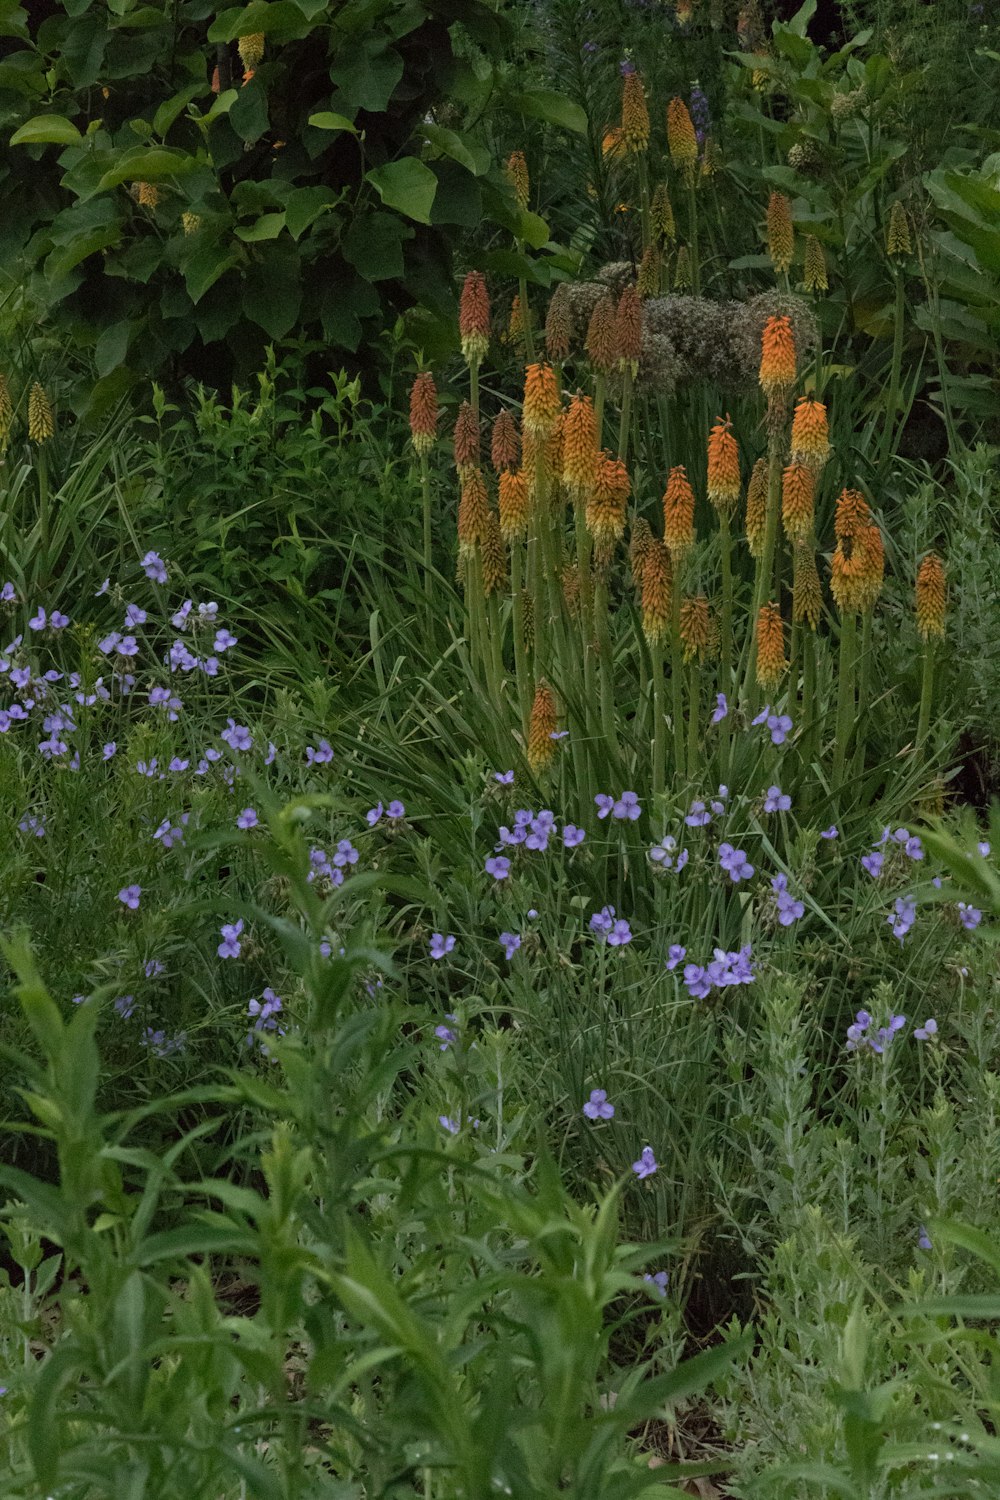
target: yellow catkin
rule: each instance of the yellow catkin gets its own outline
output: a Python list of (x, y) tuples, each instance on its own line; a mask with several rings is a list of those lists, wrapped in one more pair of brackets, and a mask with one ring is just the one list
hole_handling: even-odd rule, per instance
[(437, 390), (431, 372), (421, 372), (415, 377), (410, 394), (410, 428), (413, 447), (417, 454), (423, 456), (430, 452), (436, 437), (438, 418)]
[(947, 595), (945, 570), (941, 558), (933, 551), (923, 559), (917, 574), (915, 589), (915, 610), (918, 633), (924, 641), (944, 638)]
[(156, 208), (160, 201), (160, 192), (155, 183), (143, 181), (137, 184), (137, 201), (140, 206), (151, 210)]
[(670, 551), (672, 562), (676, 566), (693, 546), (695, 541), (694, 524), (695, 497), (683, 464), (671, 468), (663, 501), (664, 527), (664, 540)]
[(815, 632), (820, 619), (822, 607), (822, 590), (816, 562), (814, 543), (811, 537), (796, 539), (793, 552), (793, 588), (792, 619), (794, 624), (804, 624)]
[(524, 472), (503, 471), (499, 477), (499, 520), (502, 537), (509, 543), (526, 536), (529, 510), (529, 484)]
[(908, 217), (901, 201), (895, 200), (891, 206), (886, 241), (887, 254), (893, 258), (912, 254), (912, 245)]
[(805, 465), (819, 471), (826, 463), (830, 454), (830, 447), (826, 407), (822, 402), (811, 397), (802, 397), (796, 404), (793, 417), (790, 444), (792, 462)]
[(689, 289), (692, 285), (692, 274), (690, 252), (687, 245), (681, 245), (678, 249), (674, 268), (673, 285), (676, 290), (681, 291)]
[(463, 355), (468, 363), (480, 362), (487, 352), (490, 333), (490, 309), (485, 279), (479, 271), (470, 271), (465, 278), (460, 299), (459, 318), (460, 341)]
[(731, 422), (727, 413), (726, 420), (718, 419), (709, 434), (707, 449), (707, 497), (719, 514), (731, 515), (739, 499), (741, 488), (740, 464), (738, 446), (731, 429)]
[(623, 371), (630, 370), (634, 378), (637, 372), (641, 354), (642, 334), (642, 308), (640, 295), (636, 286), (628, 285), (622, 292), (616, 311), (616, 343), (619, 368)]
[(626, 520), (626, 509), (631, 490), (629, 475), (625, 463), (602, 450), (597, 461), (594, 487), (586, 506), (586, 524), (594, 542), (596, 560), (602, 563), (607, 560), (614, 546), (624, 535)]
[(667, 106), (667, 140), (671, 162), (689, 184), (693, 181), (698, 158), (698, 147), (696, 134), (687, 105), (680, 97), (674, 97)]
[(684, 661), (689, 662), (696, 658), (701, 664), (712, 654), (716, 633), (708, 600), (703, 594), (683, 599), (679, 612), (679, 629)]
[(761, 558), (766, 528), (766, 519), (768, 495), (768, 463), (766, 458), (758, 458), (754, 465), (747, 491), (746, 512), (746, 532), (749, 549), (754, 559)]
[(562, 483), (569, 497), (577, 504), (585, 502), (594, 488), (599, 452), (597, 417), (591, 398), (578, 392), (569, 405), (562, 428)]
[(643, 554), (641, 568), (641, 607), (643, 633), (651, 646), (664, 642), (669, 630), (672, 599), (672, 566), (670, 554), (664, 543), (650, 535)]
[(485, 480), (478, 468), (469, 474), (462, 486), (458, 514), (458, 531), (459, 551), (468, 556), (473, 552), (477, 543), (482, 545), (486, 539), (490, 528), (490, 510)]
[(484, 596), (488, 597), (506, 586), (506, 558), (499, 520), (496, 512), (490, 508), (481, 553), (483, 588)]
[(791, 265), (794, 253), (794, 233), (789, 200), (785, 194), (773, 190), (769, 199), (767, 214), (767, 243), (768, 251), (775, 273), (785, 274)]
[(251, 71), (255, 70), (263, 58), (265, 47), (265, 35), (261, 33), (254, 33), (243, 36), (238, 39), (238, 52), (245, 70)]
[(654, 541), (652, 532), (647, 521), (640, 517), (633, 522), (629, 546), (629, 559), (633, 585), (637, 591), (641, 591), (646, 554)]
[(783, 626), (779, 607), (775, 602), (764, 604), (758, 613), (756, 639), (756, 680), (759, 686), (769, 693), (780, 683), (788, 665), (785, 655)]
[(553, 367), (544, 363), (536, 363), (528, 366), (526, 371), (522, 423), (524, 433), (544, 440), (550, 436), (557, 424), (561, 409), (558, 387)]
[(772, 316), (767, 320), (762, 333), (762, 348), (759, 378), (762, 390), (769, 397), (785, 395), (796, 382), (796, 353), (791, 321), (788, 316)]
[(525, 155), (522, 150), (516, 150), (511, 153), (506, 164), (506, 173), (512, 188), (516, 202), (521, 209), (527, 209), (530, 195), (528, 170)]
[(822, 246), (814, 234), (806, 234), (805, 239), (803, 274), (803, 283), (805, 291), (813, 293), (828, 290), (828, 280), (825, 256)]
[(809, 534), (813, 528), (815, 504), (815, 470), (802, 464), (791, 463), (784, 469), (782, 485), (782, 520), (786, 536), (792, 539)]
[(644, 250), (637, 274), (636, 291), (641, 301), (659, 295), (662, 263), (662, 253), (656, 245), (651, 244)]
[(479, 468), (480, 458), (480, 435), (478, 423), (471, 404), (466, 401), (461, 404), (456, 418), (453, 440), (455, 465), (461, 481), (469, 471)]
[(585, 345), (587, 354), (595, 371), (606, 375), (613, 372), (617, 363), (616, 318), (615, 303), (610, 295), (605, 295), (595, 305), (588, 326)]
[(545, 323), (545, 333), (546, 351), (550, 360), (555, 363), (563, 362), (569, 355), (572, 329), (572, 321), (566, 283), (560, 283), (550, 300)]
[(28, 403), (28, 432), (30, 440), (38, 444), (43, 443), (53, 437), (55, 429), (53, 413), (47, 394), (41, 384), (36, 381), (31, 386)]
[(643, 86), (639, 73), (633, 70), (625, 74), (624, 79), (621, 124), (621, 137), (627, 153), (636, 154), (647, 150), (650, 136), (650, 120)]
[(491, 459), (494, 469), (499, 472), (515, 469), (518, 465), (520, 447), (516, 423), (508, 410), (503, 409), (494, 421), (491, 437)]
[(557, 715), (555, 699), (552, 688), (545, 679), (541, 679), (536, 688), (529, 721), (527, 756), (529, 767), (534, 774), (544, 773), (556, 755), (556, 743), (552, 737), (557, 731)]
[(667, 186), (665, 183), (659, 183), (653, 193), (651, 208), (651, 219), (654, 232), (664, 244), (673, 244), (676, 238), (676, 224)]
[(0, 373), (0, 451), (6, 446), (12, 429), (13, 421), (13, 404), (6, 376)]
[(199, 215), (190, 211), (186, 211), (181, 214), (181, 221), (183, 233), (187, 236), (196, 233), (201, 226), (202, 221)]

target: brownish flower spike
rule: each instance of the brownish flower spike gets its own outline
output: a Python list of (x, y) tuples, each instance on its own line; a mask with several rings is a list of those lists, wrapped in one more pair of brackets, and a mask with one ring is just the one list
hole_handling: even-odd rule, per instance
[(634, 154), (647, 151), (650, 135), (650, 120), (643, 87), (640, 75), (634, 70), (625, 75), (624, 84), (621, 124), (621, 136), (627, 152)]
[(816, 235), (808, 234), (805, 239), (803, 274), (803, 284), (806, 291), (815, 293), (828, 290), (828, 279), (824, 252)]
[(946, 602), (946, 576), (941, 558), (932, 551), (923, 560), (917, 574), (915, 593), (915, 608), (917, 628), (922, 640), (943, 639), (945, 632)]
[(669, 628), (672, 599), (672, 566), (670, 554), (664, 543), (650, 536), (642, 557), (641, 592), (642, 627), (649, 645), (657, 645), (666, 638)]
[(490, 333), (490, 309), (485, 279), (479, 271), (470, 271), (466, 276), (460, 299), (459, 326), (462, 354), (469, 363), (480, 362), (487, 352)]
[(552, 762), (556, 753), (556, 743), (552, 737), (557, 730), (557, 717), (555, 700), (552, 688), (545, 679), (541, 679), (537, 686), (530, 715), (527, 750), (527, 757), (530, 769), (536, 775), (545, 771)]
[(501, 533), (506, 542), (512, 542), (526, 535), (529, 504), (529, 488), (526, 476), (523, 472), (503, 471), (499, 476), (499, 517)]
[(822, 592), (812, 538), (798, 538), (794, 544), (793, 561), (793, 574), (794, 578), (793, 593), (792, 618), (794, 624), (805, 624), (813, 631), (817, 629), (822, 609)]
[(698, 158), (698, 147), (696, 133), (686, 104), (681, 98), (675, 97), (670, 101), (667, 111), (667, 140), (671, 161), (689, 183), (693, 180)]
[(491, 458), (494, 469), (499, 472), (515, 469), (518, 465), (520, 448), (516, 423), (508, 410), (502, 409), (494, 422), (491, 439)]
[(614, 546), (624, 535), (626, 520), (626, 507), (631, 491), (630, 479), (625, 463), (602, 450), (597, 461), (594, 488), (586, 507), (586, 525), (594, 541), (596, 560), (600, 563), (607, 560)]
[(616, 312), (614, 301), (610, 295), (605, 295), (597, 302), (590, 319), (586, 339), (586, 351), (595, 371), (606, 375), (612, 373), (617, 363)]
[(639, 517), (633, 523), (629, 547), (630, 568), (634, 587), (641, 592), (643, 581), (643, 572), (648, 551), (653, 544), (654, 538), (646, 518)]
[(631, 370), (633, 378), (637, 372), (641, 353), (642, 331), (642, 309), (640, 297), (636, 286), (628, 285), (623, 291), (618, 304), (616, 316), (616, 339), (619, 367), (623, 370)]
[(484, 597), (489, 597), (504, 587), (506, 582), (506, 559), (500, 525), (496, 512), (491, 509), (488, 513), (488, 519), (482, 545), (481, 559)]
[(790, 539), (807, 535), (812, 531), (814, 517), (815, 471), (808, 466), (792, 463), (784, 469), (782, 489), (782, 519), (785, 532)]
[(676, 238), (676, 225), (667, 187), (665, 183), (659, 183), (654, 191), (651, 208), (651, 218), (654, 229), (664, 244), (672, 244)]
[(679, 291), (688, 290), (692, 285), (692, 275), (690, 253), (688, 245), (682, 245), (678, 248), (674, 271), (674, 288)]
[(481, 545), (488, 539), (490, 528), (490, 509), (485, 481), (481, 472), (477, 469), (471, 471), (463, 484), (458, 513), (458, 537), (460, 553), (467, 557), (473, 554), (477, 543)]
[(682, 600), (679, 612), (679, 629), (683, 650), (683, 660), (688, 663), (696, 657), (701, 664), (712, 651), (715, 635), (714, 624), (707, 598), (703, 594)]
[(569, 356), (572, 327), (572, 321), (566, 283), (559, 283), (549, 303), (545, 326), (546, 351), (551, 362), (562, 362)]
[(410, 393), (410, 426), (412, 445), (419, 456), (428, 454), (435, 440), (439, 413), (436, 388), (431, 372), (421, 372), (415, 377)]
[(454, 461), (461, 480), (469, 470), (478, 468), (480, 460), (480, 436), (478, 424), (471, 404), (465, 400), (460, 406), (454, 428)]
[(650, 244), (644, 251), (637, 274), (636, 293), (641, 301), (659, 295), (662, 261), (661, 252), (656, 245)]
[(5, 375), (0, 374), (0, 452), (5, 447), (10, 435), (13, 423), (13, 405), (8, 383)]
[(756, 559), (762, 555), (765, 534), (768, 491), (768, 463), (766, 458), (759, 458), (754, 465), (747, 491), (746, 514), (746, 530), (748, 545), (752, 556)]

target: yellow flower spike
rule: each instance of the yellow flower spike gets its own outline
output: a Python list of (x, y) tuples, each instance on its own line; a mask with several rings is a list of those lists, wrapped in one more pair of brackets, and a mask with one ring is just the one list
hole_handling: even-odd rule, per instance
[(738, 446), (731, 429), (731, 422), (727, 413), (726, 420), (718, 419), (709, 434), (707, 461), (707, 492), (709, 501), (720, 514), (731, 515), (738, 501), (741, 489), (741, 479)]
[(791, 265), (794, 253), (794, 231), (789, 200), (782, 192), (771, 191), (767, 213), (767, 241), (768, 251), (775, 273), (785, 274)]
[(791, 321), (788, 316), (771, 316), (766, 322), (762, 335), (762, 352), (759, 376), (760, 384), (766, 396), (781, 396), (787, 393), (796, 381), (796, 353)]
[(556, 426), (561, 410), (561, 405), (554, 370), (549, 364), (536, 363), (528, 366), (526, 371), (522, 421), (523, 433), (544, 439), (550, 435)]
[(676, 566), (693, 546), (695, 541), (694, 522), (695, 498), (683, 464), (671, 468), (663, 501), (664, 527), (664, 540), (670, 551), (672, 561)]
[(768, 460), (762, 457), (755, 461), (747, 491), (746, 512), (746, 532), (749, 549), (753, 558), (758, 559), (762, 554), (766, 527), (766, 517), (768, 494)]
[(529, 201), (529, 179), (525, 153), (521, 150), (515, 150), (510, 156), (506, 164), (506, 174), (513, 190), (516, 202), (521, 209), (527, 209)]
[(803, 275), (803, 285), (805, 290), (812, 293), (828, 290), (828, 280), (825, 256), (822, 246), (815, 235), (807, 234), (805, 240)]
[(263, 59), (265, 47), (265, 36), (262, 32), (241, 36), (238, 41), (238, 52), (245, 70), (252, 73)]
[(557, 729), (557, 715), (555, 699), (552, 688), (545, 679), (541, 679), (536, 688), (529, 721), (527, 756), (529, 767), (535, 775), (544, 772), (550, 765), (556, 754), (556, 743), (552, 737)]
[(784, 635), (780, 609), (775, 602), (764, 604), (759, 612), (757, 623), (756, 680), (759, 686), (770, 693), (780, 682), (788, 667), (784, 649)]
[(813, 631), (817, 629), (822, 609), (822, 591), (812, 537), (797, 539), (794, 545), (793, 558), (793, 592), (792, 619), (794, 624), (805, 624)]
[(590, 318), (586, 338), (586, 352), (595, 371), (606, 375), (614, 372), (617, 362), (616, 317), (615, 303), (610, 295), (605, 295), (596, 304)]
[(670, 554), (665, 544), (650, 535), (642, 560), (641, 583), (641, 597), (642, 629), (649, 645), (661, 644), (668, 636), (672, 603), (672, 563)]
[(29, 394), (28, 409), (28, 429), (29, 439), (38, 444), (42, 444), (53, 437), (55, 429), (53, 413), (47, 394), (41, 384), (37, 381), (32, 384)]
[(520, 443), (516, 424), (511, 414), (507, 409), (502, 409), (494, 421), (491, 437), (491, 459), (493, 467), (498, 473), (516, 469), (519, 461)]
[(886, 249), (889, 257), (894, 258), (910, 255), (912, 251), (912, 245), (908, 217), (900, 200), (895, 200), (891, 206), (886, 241)]
[(462, 486), (457, 522), (459, 551), (467, 557), (473, 554), (477, 543), (482, 546), (487, 540), (490, 530), (490, 511), (486, 483), (480, 470), (474, 469), (469, 474)]
[(782, 521), (786, 535), (791, 539), (808, 535), (813, 529), (815, 503), (815, 471), (810, 467), (792, 462), (785, 468), (782, 481)]
[(527, 532), (529, 505), (529, 484), (524, 471), (507, 471), (501, 472), (499, 480), (499, 520), (501, 533), (505, 541), (509, 543), (525, 536)]
[(549, 360), (554, 363), (563, 361), (569, 356), (572, 328), (572, 321), (568, 298), (566, 283), (560, 283), (550, 300), (545, 323), (546, 350)]
[(924, 641), (944, 638), (947, 595), (946, 576), (941, 558), (932, 551), (923, 560), (917, 574), (915, 590), (915, 610), (918, 633)]
[(506, 558), (499, 520), (496, 512), (490, 509), (481, 548), (483, 589), (484, 597), (489, 597), (506, 586)]
[(627, 503), (631, 493), (630, 479), (624, 462), (602, 450), (598, 458), (594, 487), (586, 506), (586, 524), (595, 544), (595, 556), (601, 563), (608, 559), (614, 546), (624, 536)]
[(830, 448), (827, 413), (823, 403), (811, 397), (801, 397), (796, 404), (791, 428), (791, 459), (793, 463), (806, 465), (818, 471), (824, 466), (830, 456)]
[(668, 103), (667, 116), (667, 135), (669, 155), (672, 163), (688, 184), (693, 183), (698, 157), (698, 147), (696, 134), (687, 105), (680, 97), (675, 97)]
[(632, 155), (647, 151), (650, 135), (650, 120), (643, 86), (640, 75), (634, 69), (625, 74), (624, 81), (621, 123), (621, 136), (626, 151)]
[(570, 498), (577, 504), (585, 503), (593, 490), (596, 478), (599, 452), (597, 417), (591, 398), (578, 392), (571, 402), (564, 419), (562, 435), (562, 483)]

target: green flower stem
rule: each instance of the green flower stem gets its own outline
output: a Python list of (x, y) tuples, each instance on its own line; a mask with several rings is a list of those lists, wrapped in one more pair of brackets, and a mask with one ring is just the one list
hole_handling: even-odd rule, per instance
[[(596, 684), (594, 653), (594, 604), (591, 565), (592, 540), (585, 522), (585, 509), (582, 501), (575, 504), (575, 521), (577, 561), (579, 572), (580, 630), (583, 670), (583, 718), (588, 744), (592, 743), (597, 729), (598, 694)], [(588, 807), (594, 805), (588, 781), (586, 802)]]
[(420, 455), (420, 476), (422, 496), (423, 520), (423, 562), (425, 595), (429, 604), (432, 597), (432, 581), (431, 577), (432, 555), (431, 493), (429, 467), (426, 453)]
[(665, 739), (666, 719), (664, 655), (662, 642), (658, 641), (650, 647), (652, 684), (653, 728), (652, 757), (652, 788), (654, 799), (663, 792), (665, 784), (665, 762), (666, 754)]
[(802, 648), (803, 663), (802, 682), (802, 698), (803, 758), (807, 766), (811, 764), (815, 754), (816, 730), (816, 661), (815, 632), (806, 625), (803, 629)]
[(855, 712), (855, 679), (857, 648), (857, 615), (852, 612), (842, 616), (841, 631), (838, 692), (832, 783), (834, 790), (838, 790), (843, 781), (847, 750), (851, 734)]
[(885, 417), (879, 450), (878, 467), (884, 471), (891, 453), (896, 424), (903, 346), (905, 305), (904, 300), (904, 281), (899, 268), (894, 263), (893, 270), (895, 286), (894, 332), (891, 369)]
[(595, 619), (595, 630), (599, 653), (598, 668), (602, 731), (609, 751), (617, 752), (617, 740), (614, 693), (614, 662), (609, 625), (608, 592), (606, 579), (600, 576), (596, 582), (594, 611)]
[(637, 164), (639, 187), (641, 226), (641, 241), (643, 252), (650, 246), (652, 237), (651, 228), (649, 180), (646, 152), (639, 152)]
[(869, 609), (862, 617), (862, 631), (858, 667), (858, 686), (856, 720), (856, 739), (853, 769), (855, 776), (860, 775), (864, 766), (866, 716), (868, 716), (871, 673), (873, 614)]
[[(535, 363), (535, 352), (530, 303), (528, 299), (528, 287), (526, 278), (522, 275), (518, 281), (521, 318), (527, 363)], [(525, 245), (523, 239), (517, 239), (516, 244), (518, 257), (523, 257), (525, 252)]]
[(516, 687), (522, 731), (526, 739), (531, 703), (531, 686), (528, 674), (528, 666), (524, 635), (524, 611), (523, 588), (524, 550), (521, 541), (514, 541), (511, 546), (512, 629)]
[(733, 690), (734, 664), (732, 658), (733, 636), (733, 589), (731, 524), (728, 512), (720, 511), (720, 535), (722, 586), (722, 601), (720, 631), (721, 662), (720, 666), (721, 690), (728, 695)]
[(928, 639), (924, 646), (921, 692), (916, 741), (918, 748), (923, 746), (929, 730), (933, 691), (936, 650), (934, 639)]
[(691, 287), (692, 295), (700, 296), (701, 285), (700, 280), (700, 260), (698, 244), (698, 219), (696, 182), (693, 173), (688, 186), (689, 214), (689, 241), (691, 276), (692, 283)]
[(37, 455), (38, 490), (39, 498), (39, 536), (41, 559), (41, 565), (38, 576), (40, 580), (47, 583), (49, 576), (49, 489), (47, 461), (43, 444), (39, 444)]
[(627, 462), (634, 375), (631, 365), (624, 370), (618, 441), (618, 455), (622, 462)]
[(686, 780), (685, 755), (683, 688), (683, 671), (681, 655), (680, 624), (681, 583), (682, 568), (679, 564), (674, 572), (671, 605), (671, 659), (672, 709), (675, 755), (675, 778)]
[(697, 661), (693, 658), (689, 666), (687, 766), (687, 775), (694, 780), (699, 767), (700, 725), (700, 675)]

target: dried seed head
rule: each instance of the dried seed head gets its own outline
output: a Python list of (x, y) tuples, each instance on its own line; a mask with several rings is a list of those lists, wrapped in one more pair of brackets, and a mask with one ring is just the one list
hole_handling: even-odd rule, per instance
[(767, 214), (767, 241), (768, 253), (776, 273), (783, 274), (790, 268), (794, 253), (794, 231), (789, 200), (782, 192), (772, 191), (769, 200)]
[(826, 463), (830, 453), (827, 413), (823, 403), (811, 397), (801, 397), (796, 404), (791, 429), (791, 462), (811, 467), (818, 472)]
[(494, 469), (499, 472), (515, 469), (518, 463), (520, 447), (516, 423), (508, 409), (502, 409), (494, 421), (491, 439), (491, 458)]
[(480, 362), (487, 352), (490, 333), (490, 309), (485, 279), (479, 271), (470, 271), (466, 276), (460, 299), (459, 326), (462, 353), (468, 363)]
[(747, 491), (746, 516), (746, 534), (751, 555), (756, 559), (762, 555), (766, 524), (769, 479), (767, 458), (756, 459)]
[(815, 471), (808, 466), (792, 463), (784, 469), (782, 487), (782, 519), (785, 532), (790, 539), (808, 535), (813, 529), (815, 502)]
[(572, 316), (567, 283), (563, 282), (558, 285), (550, 301), (545, 324), (546, 351), (550, 360), (554, 362), (563, 362), (568, 356), (570, 351), (572, 330)]
[(431, 372), (421, 372), (415, 377), (410, 393), (410, 427), (412, 444), (418, 455), (425, 456), (431, 449), (435, 440), (439, 413), (436, 388)]
[(666, 546), (650, 534), (642, 559), (641, 594), (642, 629), (647, 640), (652, 646), (661, 643), (668, 635), (672, 601), (672, 566), (670, 554)]
[(647, 151), (650, 135), (650, 120), (641, 78), (638, 72), (632, 71), (625, 74), (621, 121), (621, 137), (627, 152), (631, 154)]
[(515, 200), (521, 209), (527, 209), (529, 201), (529, 179), (525, 153), (521, 150), (515, 150), (510, 156), (506, 164), (506, 173), (513, 190)]
[(663, 501), (664, 519), (664, 540), (670, 551), (672, 562), (676, 567), (695, 543), (694, 524), (695, 497), (683, 465), (678, 465), (671, 469)]
[(703, 594), (682, 600), (679, 613), (679, 629), (683, 650), (683, 660), (688, 663), (696, 657), (701, 664), (712, 654), (717, 634), (708, 600)]
[(789, 316), (772, 316), (766, 322), (762, 336), (762, 348), (759, 378), (762, 389), (768, 397), (785, 395), (796, 382), (796, 353), (791, 321)]
[(29, 394), (28, 409), (28, 433), (31, 441), (41, 444), (53, 437), (55, 429), (53, 413), (47, 394), (41, 384), (37, 381), (32, 384)]
[(544, 440), (550, 436), (557, 423), (561, 410), (560, 398), (554, 371), (550, 364), (536, 363), (528, 366), (526, 371), (522, 423), (524, 433)]
[(887, 253), (892, 259), (912, 254), (912, 245), (908, 217), (900, 200), (895, 200), (891, 206), (886, 241)]
[(624, 289), (619, 300), (616, 315), (616, 340), (619, 369), (630, 370), (634, 378), (638, 370), (642, 340), (642, 307), (639, 293), (636, 287), (629, 285)]
[(518, 472), (504, 471), (499, 476), (499, 523), (502, 536), (509, 543), (525, 536), (527, 531), (529, 504), (529, 484), (523, 471)]
[(708, 499), (720, 514), (730, 515), (738, 502), (741, 485), (738, 445), (732, 433), (730, 420), (727, 413), (726, 420), (719, 419), (711, 429), (708, 440), (707, 483)]
[(576, 504), (585, 503), (593, 489), (596, 477), (599, 452), (597, 417), (591, 398), (578, 392), (566, 412), (562, 430), (562, 459), (561, 478), (568, 495)]
[(803, 284), (806, 291), (814, 293), (828, 290), (828, 279), (824, 251), (817, 237), (812, 234), (806, 234), (805, 241), (803, 276)]
[(816, 562), (813, 539), (803, 537), (796, 540), (793, 551), (793, 594), (792, 617), (794, 624), (805, 624), (815, 632), (819, 622), (822, 606), (822, 590)]
[(692, 182), (698, 158), (698, 147), (696, 134), (687, 105), (680, 97), (674, 97), (667, 106), (667, 131), (668, 149), (672, 163), (688, 183)]
[(757, 621), (756, 646), (756, 681), (765, 691), (770, 692), (779, 684), (788, 666), (784, 651), (783, 626), (779, 606), (771, 601), (760, 609)]
[(946, 609), (946, 576), (941, 558), (932, 551), (923, 560), (917, 574), (915, 592), (915, 608), (917, 628), (922, 640), (944, 638)]
[(587, 331), (585, 348), (594, 370), (605, 375), (612, 373), (617, 362), (616, 319), (615, 303), (610, 295), (603, 295), (594, 307)]
[(454, 461), (460, 480), (464, 480), (465, 474), (472, 469), (478, 469), (480, 462), (480, 437), (479, 426), (471, 404), (466, 401), (461, 404), (456, 419), (454, 430)]
[(549, 767), (556, 753), (556, 743), (552, 737), (557, 729), (557, 715), (554, 694), (546, 679), (541, 679), (536, 687), (529, 723), (527, 757), (530, 768), (535, 775), (543, 772)]
[(469, 474), (462, 486), (457, 522), (459, 550), (467, 556), (473, 555), (477, 543), (481, 545), (486, 541), (490, 527), (490, 510), (485, 480), (480, 470), (474, 469)]
[(484, 597), (488, 597), (506, 586), (506, 559), (499, 521), (496, 512), (489, 509), (486, 532), (482, 542), (481, 554), (483, 587)]
[(653, 231), (664, 244), (672, 244), (676, 238), (676, 225), (666, 183), (659, 183), (654, 191), (651, 207), (651, 218)]

